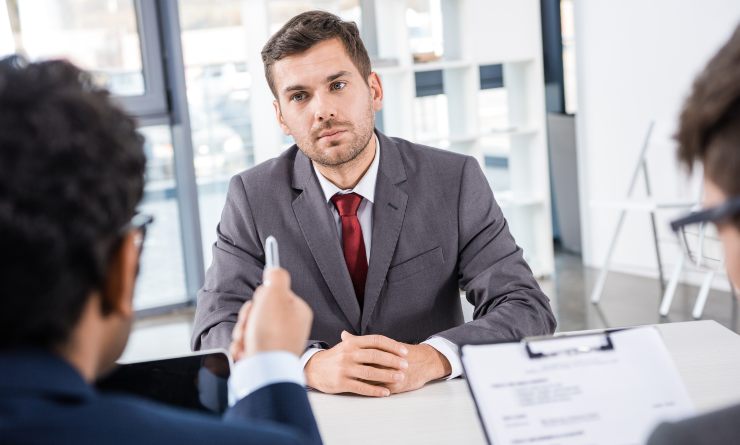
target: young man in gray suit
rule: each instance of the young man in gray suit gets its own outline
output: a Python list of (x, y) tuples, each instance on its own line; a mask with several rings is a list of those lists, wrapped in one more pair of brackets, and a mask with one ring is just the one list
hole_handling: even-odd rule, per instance
[[(731, 282), (737, 289), (740, 284), (740, 25), (730, 39), (712, 59), (696, 80), (691, 94), (685, 103), (676, 138), (679, 144), (679, 157), (690, 172), (695, 161), (703, 163), (704, 179), (704, 209), (673, 222), (674, 230), (688, 234), (686, 239), (690, 241), (690, 234), (699, 233), (700, 225), (715, 224), (723, 248), (726, 267)], [(676, 423), (659, 425), (649, 441), (649, 445), (740, 444), (740, 404)], [(689, 241), (686, 245), (691, 254), (696, 254)]]
[[(213, 250), (213, 261), (199, 295), (192, 344), (194, 349), (226, 346), (238, 309), (259, 284), (266, 236), (275, 235), (280, 242), (283, 265), (293, 273), (294, 290), (310, 304), (315, 315), (309, 346), (302, 357), (308, 385), (326, 393), (349, 392), (377, 397), (419, 388), (431, 380), (456, 377), (461, 373), (457, 344), (519, 339), (525, 336), (553, 333), (556, 324), (547, 297), (542, 293), (511, 234), (476, 159), (386, 136), (374, 129), (374, 115), (382, 108), (383, 90), (380, 78), (373, 71), (356, 26), (326, 12), (310, 11), (294, 17), (266, 43), (262, 53), (267, 81), (273, 92), (276, 117), (285, 133), (294, 137), (296, 144), (279, 156), (232, 178)], [(459, 292), (462, 288), (475, 308), (473, 321), (464, 325)]]

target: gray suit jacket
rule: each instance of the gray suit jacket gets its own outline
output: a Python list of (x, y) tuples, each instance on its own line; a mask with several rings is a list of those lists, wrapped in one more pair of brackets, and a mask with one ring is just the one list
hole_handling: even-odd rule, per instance
[[(380, 142), (380, 160), (373, 211), (372, 245), (363, 305), (360, 309), (344, 259), (336, 226), (310, 161), (295, 145), (279, 156), (232, 178), (213, 249), (213, 261), (198, 297), (192, 341), (193, 349), (227, 347), (238, 311), (260, 283), (265, 260), (264, 241), (273, 234), (279, 242), (281, 265), (291, 273), (293, 292), (305, 299), (315, 313), (310, 340), (331, 347), (339, 342), (342, 329), (357, 335), (378, 333), (402, 342), (419, 343), (436, 334), (457, 344), (513, 340), (526, 336), (553, 333), (556, 324), (547, 297), (542, 293), (512, 236), (482, 171), (474, 158), (411, 143), (376, 132)], [(464, 324), (458, 289), (466, 290), (468, 300), (475, 306), (474, 321)]]
[(740, 444), (740, 404), (674, 423), (665, 423), (658, 426), (649, 439), (648, 445), (719, 445)]

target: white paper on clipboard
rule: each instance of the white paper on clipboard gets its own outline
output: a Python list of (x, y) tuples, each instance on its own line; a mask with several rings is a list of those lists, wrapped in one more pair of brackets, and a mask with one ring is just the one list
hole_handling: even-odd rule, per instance
[(655, 426), (663, 421), (683, 418), (694, 413), (691, 401), (656, 328), (644, 327), (615, 332), (552, 338), (527, 342), (490, 345), (467, 345), (462, 347), (462, 360), (469, 386), (475, 400), (479, 415), (489, 442), (495, 445), (554, 445), (558, 444), (579, 445), (593, 444), (618, 445), (644, 444)]

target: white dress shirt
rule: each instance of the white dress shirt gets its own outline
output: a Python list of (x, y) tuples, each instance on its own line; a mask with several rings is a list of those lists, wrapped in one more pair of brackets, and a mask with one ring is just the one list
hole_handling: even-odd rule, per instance
[[(373, 136), (376, 142), (374, 159), (366, 172), (354, 188), (344, 190), (337, 187), (314, 168), (328, 205), (334, 217), (341, 245), (342, 237), (341, 218), (331, 199), (336, 194), (356, 193), (363, 198), (357, 212), (357, 216), (361, 227), (363, 239), (365, 245), (366, 257), (369, 263), (371, 252), (373, 208), (380, 153), (380, 145), (377, 137)], [(457, 346), (448, 340), (438, 336), (433, 336), (422, 343), (428, 344), (446, 357), (451, 366), (451, 372), (447, 379), (458, 377), (462, 372)], [(322, 349), (317, 347), (310, 347), (301, 358), (301, 363), (304, 367), (310, 358)]]
[(232, 373), (229, 380), (229, 401), (231, 405), (255, 391), (268, 385), (278, 383), (295, 383), (305, 387), (305, 379), (299, 358), (292, 353), (285, 351), (271, 351), (259, 353), (239, 361), (233, 366)]

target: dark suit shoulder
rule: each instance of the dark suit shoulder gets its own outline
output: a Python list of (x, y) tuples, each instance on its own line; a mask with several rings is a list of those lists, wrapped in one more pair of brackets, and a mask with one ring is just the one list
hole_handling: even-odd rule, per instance
[(681, 445), (722, 444), (740, 443), (740, 404), (680, 421), (669, 423), (664, 423), (658, 426), (649, 439), (648, 445)]
[(233, 179), (239, 179), (245, 187), (251, 190), (270, 189), (281, 186), (290, 187), (291, 183), (291, 174), (298, 151), (297, 146), (293, 145), (278, 156), (265, 161), (235, 175)]

